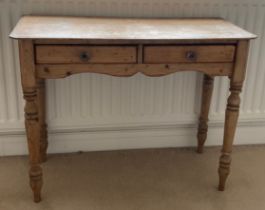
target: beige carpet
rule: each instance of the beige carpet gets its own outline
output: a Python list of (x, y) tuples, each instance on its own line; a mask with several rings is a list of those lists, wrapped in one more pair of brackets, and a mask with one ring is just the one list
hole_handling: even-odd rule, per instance
[(96, 152), (60, 155), (50, 155), (48, 162), (43, 164), (44, 174), (43, 201), (38, 204), (32, 202), (31, 192), (28, 186), (28, 179), (27, 174), (28, 166), (26, 157), (0, 157), (0, 210), (97, 210), (194, 210), (265, 210), (265, 146), (241, 146), (234, 149), (233, 156), (232, 171), (229, 178), (225, 192), (218, 192), (216, 188), (218, 179), (217, 172), (217, 166), (220, 148), (206, 148), (205, 153), (201, 155), (197, 154), (191, 149), (167, 149)]

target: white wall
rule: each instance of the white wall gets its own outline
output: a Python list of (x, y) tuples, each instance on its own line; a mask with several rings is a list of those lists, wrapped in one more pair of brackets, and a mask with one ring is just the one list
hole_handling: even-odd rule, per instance
[[(130, 148), (159, 147), (188, 146), (196, 144), (196, 126), (200, 100), (201, 74), (190, 72), (188, 73), (178, 73), (160, 78), (151, 78), (139, 75), (129, 78), (117, 78), (103, 75), (89, 74), (76, 75), (62, 80), (48, 81), (48, 109), (49, 139), (50, 143), (49, 152), (68, 152), (82, 150), (100, 150)], [(258, 35), (260, 37), (252, 43), (247, 76), (243, 93), (240, 120), (235, 143), (240, 144), (265, 143), (265, 41), (265, 16), (265, 2), (261, 0), (234, 0), (227, 1), (213, 0), (93, 0), (0, 0), (0, 155), (27, 154), (23, 120), (23, 101), (21, 93), (17, 43), (8, 38), (8, 34), (15, 25), (21, 15), (28, 14), (53, 15), (68, 15), (138, 17), (222, 17)], [(228, 87), (228, 78), (218, 78), (215, 82), (210, 118), (208, 145), (222, 144), (223, 121)]]

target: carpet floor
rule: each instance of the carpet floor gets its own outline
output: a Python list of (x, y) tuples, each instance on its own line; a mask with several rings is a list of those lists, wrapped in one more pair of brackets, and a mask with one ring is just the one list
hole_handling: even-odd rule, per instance
[(26, 156), (14, 157), (0, 157), (0, 210), (178, 210), (265, 210), (265, 146), (260, 144), (255, 146), (235, 146), (233, 152), (232, 170), (227, 183), (226, 191), (222, 192), (217, 191), (218, 176), (217, 169), (220, 147), (206, 147), (204, 154), (196, 154), (192, 148), (134, 150), (118, 151), (96, 152), (50, 155), (47, 162), (43, 164), (44, 182), (42, 193), (42, 202), (37, 204), (32, 202), (32, 197), (28, 182), (28, 162)]

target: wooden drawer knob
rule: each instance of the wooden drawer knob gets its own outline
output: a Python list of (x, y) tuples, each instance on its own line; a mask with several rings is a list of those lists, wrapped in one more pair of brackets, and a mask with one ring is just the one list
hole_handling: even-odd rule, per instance
[(81, 52), (80, 56), (80, 60), (86, 62), (84, 61), (88, 61), (89, 60), (91, 56), (90, 57), (89, 53), (85, 52)]
[(196, 52), (192, 51), (188, 51), (186, 54), (186, 58), (190, 61), (195, 61), (197, 59), (197, 55)]

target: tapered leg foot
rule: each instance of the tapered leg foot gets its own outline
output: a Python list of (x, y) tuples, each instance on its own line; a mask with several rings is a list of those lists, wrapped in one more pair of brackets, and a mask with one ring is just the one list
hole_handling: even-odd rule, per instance
[(205, 119), (200, 119), (199, 121), (199, 125), (197, 137), (198, 140), (197, 153), (203, 153), (204, 146), (205, 140), (206, 142), (208, 128), (207, 121), (203, 120)]
[(218, 190), (220, 191), (224, 191), (225, 189), (225, 184), (228, 176), (230, 172), (231, 157), (230, 154), (222, 154), (220, 158), (218, 173), (219, 173), (219, 183)]
[(197, 153), (202, 154), (203, 152), (203, 146), (199, 146), (199, 144), (197, 148)]
[(42, 170), (40, 166), (34, 166), (30, 168), (29, 177), (30, 175), (30, 185), (33, 192), (34, 198), (34, 202), (38, 203), (39, 202), (41, 201), (41, 190), (43, 182), (42, 179)]
[(198, 129), (197, 138), (198, 142), (197, 151), (199, 153), (203, 153), (203, 149), (205, 141), (206, 141), (208, 128), (208, 117), (210, 106), (213, 89), (214, 80), (213, 77), (206, 75), (204, 75), (202, 92), (201, 107), (199, 122)]
[(45, 154), (41, 154), (40, 161), (40, 163), (43, 163), (47, 161), (47, 155)]

